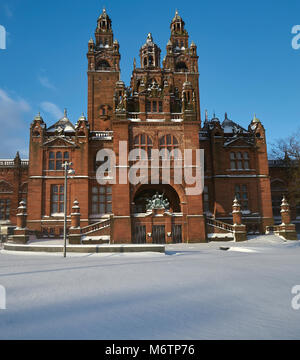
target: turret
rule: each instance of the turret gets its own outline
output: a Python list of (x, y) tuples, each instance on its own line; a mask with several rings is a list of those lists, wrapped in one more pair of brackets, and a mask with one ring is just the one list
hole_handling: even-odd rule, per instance
[(143, 69), (160, 68), (160, 59), (161, 49), (153, 42), (153, 38), (151, 33), (149, 33), (147, 37), (146, 43), (143, 45), (140, 51), (140, 55), (141, 67)]
[(182, 50), (188, 49), (188, 41), (189, 37), (187, 32), (185, 29), (185, 23), (179, 14), (177, 10), (176, 9), (175, 15), (172, 21), (170, 26), (171, 28), (171, 41), (175, 50), (177, 51)]

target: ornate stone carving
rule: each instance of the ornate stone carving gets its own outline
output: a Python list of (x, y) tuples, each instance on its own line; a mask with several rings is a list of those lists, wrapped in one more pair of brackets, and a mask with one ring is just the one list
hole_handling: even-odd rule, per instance
[(164, 198), (164, 194), (161, 194), (161, 195), (157, 192), (151, 199), (147, 199), (146, 210), (148, 211), (156, 209), (163, 209), (168, 210), (170, 205), (168, 200)]

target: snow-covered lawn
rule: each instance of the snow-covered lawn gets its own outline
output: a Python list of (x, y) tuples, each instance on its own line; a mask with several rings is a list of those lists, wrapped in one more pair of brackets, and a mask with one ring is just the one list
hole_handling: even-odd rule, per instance
[[(65, 259), (60, 255), (22, 254), (0, 252), (0, 285), (5, 286), (7, 293), (7, 310), (0, 310), (0, 339), (272, 339), (300, 339), (300, 312), (291, 308), (292, 288), (300, 283), (300, 244), (296, 242), (284, 242), (278, 238), (269, 236), (254, 238), (244, 244), (220, 243), (180, 245), (167, 245), (167, 254), (139, 254), (73, 255)], [(219, 246), (232, 247), (229, 251), (221, 251)]]

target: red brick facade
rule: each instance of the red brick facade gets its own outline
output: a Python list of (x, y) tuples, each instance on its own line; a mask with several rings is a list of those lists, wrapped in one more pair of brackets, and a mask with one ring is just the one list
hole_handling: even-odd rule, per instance
[[(116, 243), (145, 242), (206, 242), (205, 216), (212, 216), (225, 222), (232, 223), (232, 201), (237, 196), (242, 206), (243, 221), (248, 227), (249, 232), (263, 232), (273, 221), (270, 185), (265, 132), (262, 123), (255, 117), (246, 130), (226, 117), (222, 123), (215, 117), (201, 121), (197, 47), (193, 42), (189, 45), (189, 36), (184, 22), (177, 12), (171, 23), (171, 36), (167, 46), (167, 53), (161, 65), (160, 50), (150, 34), (140, 51), (140, 68), (135, 63), (129, 88), (120, 80), (120, 45), (114, 38), (110, 19), (104, 9), (98, 20), (95, 37), (88, 42), (88, 119), (82, 116), (74, 126), (66, 116), (49, 128), (39, 114), (31, 124), (30, 133), (29, 166), (17, 159), (10, 167), (0, 163), (0, 185), (11, 189), (11, 193), (0, 192), (0, 199), (11, 199), (10, 221), (16, 223), (16, 210), (19, 201), (27, 197), (28, 220), (26, 225), (32, 230), (50, 232), (59, 235), (63, 227), (60, 190), (64, 183), (61, 163), (66, 160), (71, 161), (76, 174), (69, 180), (68, 195), (68, 214), (71, 213), (74, 200), (79, 200), (82, 227), (109, 218), (113, 213), (114, 225), (112, 240)], [(100, 149), (114, 149), (118, 164), (123, 153), (119, 152), (120, 141), (127, 142), (126, 153), (135, 148), (150, 151), (154, 149), (205, 149), (205, 192), (199, 195), (187, 195), (185, 189), (187, 184), (176, 185), (174, 179), (174, 168), (171, 169), (170, 183), (166, 185), (160, 184), (161, 172), (157, 184), (120, 184), (117, 177), (117, 185), (99, 186), (96, 177), (97, 164), (96, 157)], [(168, 200), (170, 207), (165, 211), (158, 210), (146, 211), (145, 204), (155, 193), (162, 194)], [(117, 165), (117, 170), (128, 171), (128, 164)], [(28, 196), (24, 193), (28, 183)]]

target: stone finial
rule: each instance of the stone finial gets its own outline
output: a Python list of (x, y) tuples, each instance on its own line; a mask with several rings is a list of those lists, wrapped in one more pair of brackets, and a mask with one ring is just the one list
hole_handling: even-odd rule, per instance
[(235, 197), (233, 203), (233, 207), (240, 207), (240, 204), (237, 197)]
[(86, 121), (87, 120), (84, 113), (82, 113), (81, 117), (77, 120), (79, 121)]
[(256, 116), (256, 115), (255, 113), (252, 121), (252, 123), (260, 123), (260, 121)]
[(205, 121), (208, 122), (208, 110), (205, 110)]
[(284, 207), (289, 206), (289, 204), (285, 196), (285, 194), (283, 197), (281, 206)]

